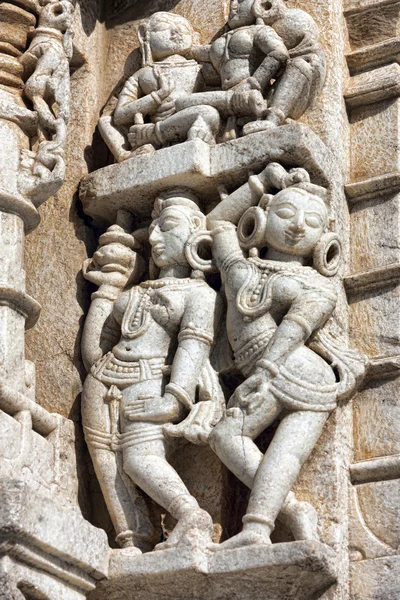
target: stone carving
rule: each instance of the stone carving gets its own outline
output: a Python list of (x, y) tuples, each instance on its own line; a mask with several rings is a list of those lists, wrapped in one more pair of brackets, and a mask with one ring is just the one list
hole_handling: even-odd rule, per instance
[(37, 116), (37, 127), (38, 147), (36, 151), (21, 150), (21, 167), (18, 184), (20, 192), (37, 206), (58, 191), (64, 180), (65, 173), (64, 151), (70, 107), (69, 61), (72, 57), (72, 21), (74, 6), (69, 0), (50, 0), (42, 8), (39, 20), (39, 26), (35, 29), (30, 47), (20, 59), (28, 76), (24, 90), (26, 96), (32, 103)]
[[(197, 103), (209, 103), (220, 110), (228, 103), (234, 106), (234, 116), (227, 121), (226, 136), (236, 137), (238, 126), (243, 126), (243, 134), (253, 133), (283, 124), (287, 118), (299, 119), (323, 85), (325, 78), (325, 55), (318, 41), (318, 29), (312, 18), (302, 10), (286, 8), (284, 0), (272, 0), (266, 3), (259, 0), (232, 0), (228, 24), (231, 30), (215, 41), (210, 47), (210, 59), (220, 78), (223, 92), (192, 95), (179, 101), (178, 106), (191, 106)], [(259, 121), (253, 122), (255, 117), (259, 117)], [(267, 102), (262, 101), (263, 96), (267, 98)], [(229, 103), (230, 97), (234, 102)]]
[(117, 225), (110, 228), (100, 239), (100, 247), (91, 260), (84, 265), (84, 277), (100, 286), (94, 294), (83, 336), (83, 355), (89, 374), (84, 386), (82, 410), (85, 434), (92, 458), (117, 534), (117, 540), (123, 547), (135, 545), (144, 549), (143, 538), (148, 544), (152, 533), (144, 510), (138, 515), (139, 495), (132, 482), (173, 515), (178, 522), (167, 542), (159, 545), (158, 549), (173, 547), (180, 543), (193, 544), (210, 542), (213, 526), (211, 517), (201, 509), (167, 459), (168, 435), (173, 423), (180, 423), (178, 432), (172, 428), (172, 434), (184, 436), (195, 443), (204, 443), (212, 427), (221, 418), (224, 399), (217, 376), (209, 361), (215, 330), (221, 318), (221, 299), (204, 281), (203, 272), (213, 268), (212, 263), (198, 257), (197, 246), (208, 236), (205, 232), (205, 218), (198, 206), (197, 198), (189, 191), (174, 189), (161, 195), (156, 201), (149, 233), (151, 251), (150, 272), (160, 271), (157, 278), (137, 283), (143, 271), (143, 262), (137, 252), (138, 245), (134, 237)]
[[(233, 548), (251, 544), (268, 544), (277, 516), (282, 508), (297, 521), (293, 532), (303, 539), (316, 537), (315, 514), (301, 506), (293, 507), (293, 494), (288, 496), (301, 468), (320, 436), (323, 427), (338, 398), (348, 397), (357, 386), (364, 371), (364, 362), (358, 354), (338, 347), (322, 330), (335, 308), (337, 299), (335, 288), (327, 277), (335, 275), (339, 267), (341, 245), (336, 235), (328, 232), (329, 216), (326, 190), (311, 183), (307, 172), (301, 168), (287, 171), (277, 163), (272, 163), (258, 176), (251, 176), (248, 183), (222, 201), (208, 216), (209, 225), (212, 229), (214, 257), (222, 275), (228, 304), (227, 321), (228, 336), (233, 349), (236, 365), (246, 378), (229, 400), (226, 414), (209, 436), (210, 445), (230, 470), (252, 490), (242, 532), (220, 545), (217, 549)], [(281, 421), (264, 457), (253, 441), (261, 432), (280, 417)], [(265, 258), (260, 259), (254, 250), (267, 247)], [(250, 250), (249, 258), (245, 257), (241, 248)], [(312, 256), (315, 262), (313, 267), (306, 265)], [(340, 376), (337, 383), (333, 365)]]
[[(232, 30), (218, 38), (210, 47), (195, 46), (196, 35), (189, 22), (181, 16), (163, 12), (156, 13), (141, 25), (138, 32), (144, 67), (127, 80), (120, 94), (109, 103), (99, 123), (100, 131), (117, 161), (121, 161), (134, 154), (146, 152), (174, 143), (197, 138), (213, 144), (218, 139), (221, 117), (225, 124), (222, 141), (236, 137), (240, 130), (244, 135), (282, 125), (288, 117), (296, 119), (301, 116), (321, 88), (325, 78), (325, 55), (318, 41), (318, 29), (312, 18), (302, 10), (286, 8), (283, 0), (272, 0), (267, 10), (259, 0), (232, 0), (228, 24)], [(215, 84), (212, 91), (206, 89), (208, 83)], [(214, 78), (206, 65), (215, 69)], [(127, 139), (131, 149), (127, 150)]]
[[(220, 120), (217, 110), (207, 105), (186, 108), (176, 115), (176, 99), (199, 90), (203, 85), (201, 66), (196, 60), (184, 58), (193, 46), (196, 35), (190, 23), (182, 17), (170, 13), (160, 12), (154, 14), (141, 25), (138, 32), (142, 55), (143, 67), (127, 80), (118, 98), (117, 104), (111, 115), (106, 111), (99, 123), (100, 130), (110, 149), (118, 161), (123, 160), (131, 155), (131, 151), (123, 150), (127, 136), (132, 150), (140, 149), (144, 152), (175, 142), (198, 138), (210, 143), (214, 141), (219, 128)], [(150, 122), (144, 123), (144, 117), (150, 117)]]

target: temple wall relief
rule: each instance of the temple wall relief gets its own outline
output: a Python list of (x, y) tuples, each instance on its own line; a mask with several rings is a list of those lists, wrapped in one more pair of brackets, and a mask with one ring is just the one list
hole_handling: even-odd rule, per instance
[(7, 600), (90, 600), (167, 597), (184, 600), (380, 600), (397, 599), (399, 534), (398, 319), (398, 96), (398, 2), (391, 0), (150, 0), (146, 3), (135, 0), (12, 0), (0, 4), (0, 455), (0, 598)]

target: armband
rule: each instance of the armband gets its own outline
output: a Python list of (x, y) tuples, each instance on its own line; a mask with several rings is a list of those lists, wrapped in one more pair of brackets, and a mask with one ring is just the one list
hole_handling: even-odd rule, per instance
[(212, 345), (213, 341), (213, 336), (207, 331), (203, 329), (195, 327), (193, 323), (189, 323), (187, 327), (183, 328), (180, 332), (178, 336), (178, 342), (187, 339), (194, 339), (202, 342), (208, 345)]
[(278, 375), (279, 371), (278, 367), (271, 361), (262, 358), (256, 362), (256, 366), (257, 368), (261, 368), (267, 370), (270, 374), (274, 376), (274, 377)]
[(159, 106), (162, 104), (162, 101), (157, 93), (158, 92), (151, 92), (151, 94), (150, 94), (155, 103)]
[(293, 314), (289, 314), (285, 316), (283, 320), (289, 320), (293, 321), (299, 325), (304, 331), (308, 339), (309, 336), (310, 337), (313, 331), (309, 324), (308, 323), (304, 318), (299, 315)]

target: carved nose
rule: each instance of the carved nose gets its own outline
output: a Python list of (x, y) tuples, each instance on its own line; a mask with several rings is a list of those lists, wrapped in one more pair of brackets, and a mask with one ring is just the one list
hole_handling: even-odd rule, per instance
[(304, 214), (302, 213), (298, 213), (296, 217), (292, 223), (291, 228), (297, 231), (304, 231), (305, 229), (305, 223)]

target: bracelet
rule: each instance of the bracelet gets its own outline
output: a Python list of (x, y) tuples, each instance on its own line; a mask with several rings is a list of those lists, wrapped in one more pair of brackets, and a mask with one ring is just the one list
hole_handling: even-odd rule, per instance
[(215, 236), (226, 231), (236, 231), (236, 227), (233, 223), (227, 222), (223, 224), (212, 230), (210, 233), (211, 236)]
[(189, 395), (181, 386), (175, 383), (171, 382), (165, 386), (165, 392), (170, 393), (182, 404), (187, 408), (191, 410), (194, 404)]
[(261, 358), (263, 359), (258, 360), (256, 364), (256, 367), (261, 367), (259, 368), (265, 369), (270, 372), (273, 376), (277, 376), (279, 372), (278, 368), (274, 363), (267, 359)]

